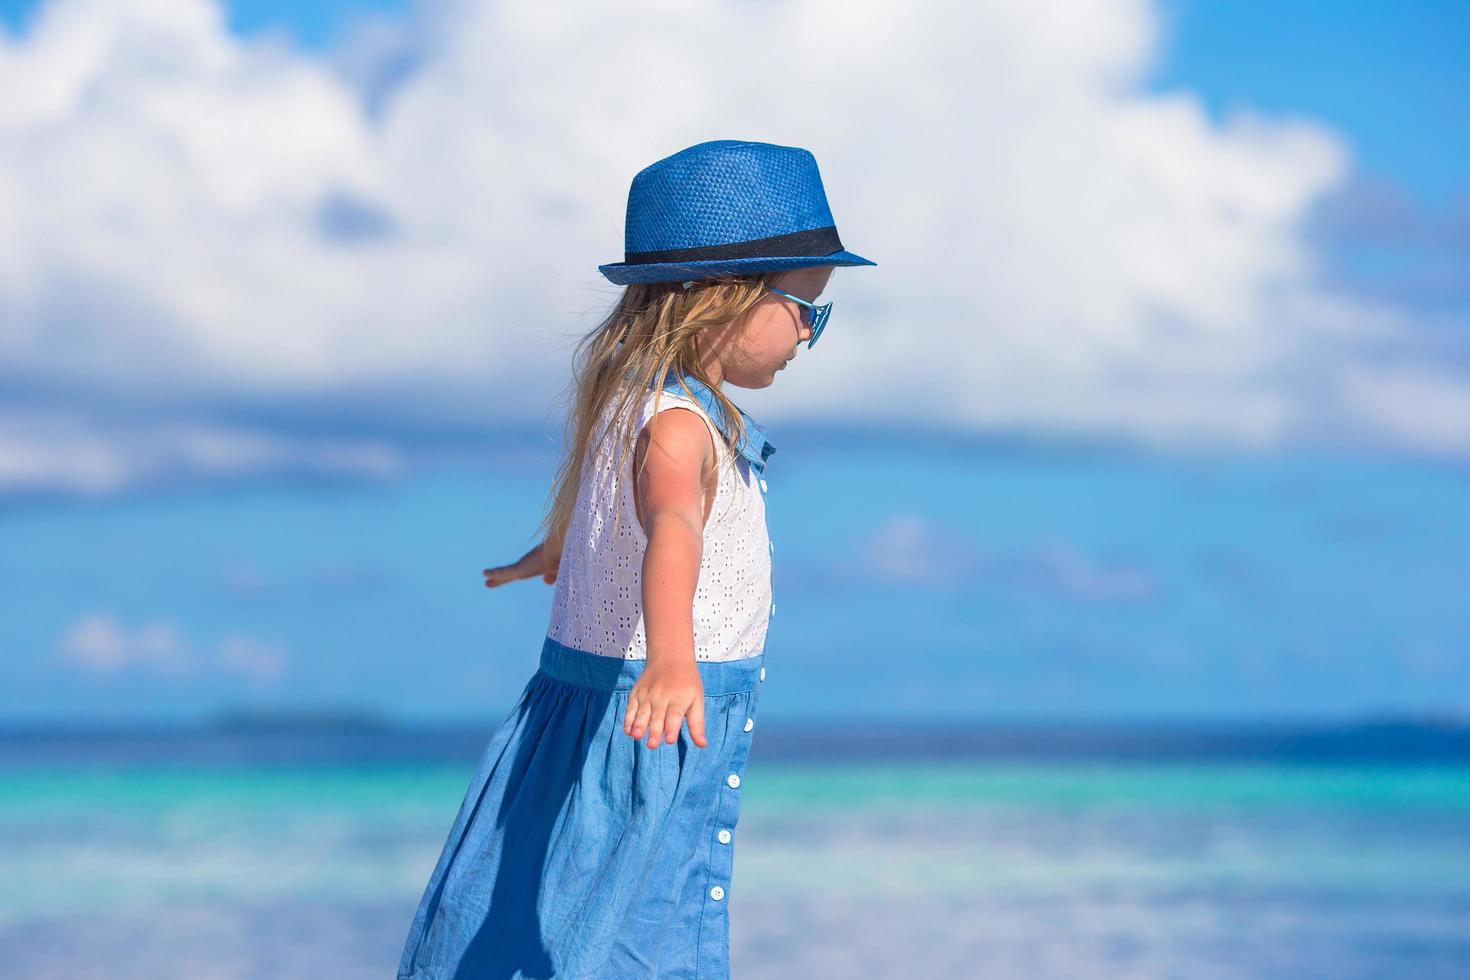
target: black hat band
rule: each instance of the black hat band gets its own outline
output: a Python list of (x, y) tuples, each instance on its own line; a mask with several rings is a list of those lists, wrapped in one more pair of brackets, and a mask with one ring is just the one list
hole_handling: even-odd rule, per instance
[(819, 228), (732, 243), (681, 249), (635, 252), (625, 252), (624, 264), (638, 264), (769, 257), (818, 257), (844, 250), (834, 225)]

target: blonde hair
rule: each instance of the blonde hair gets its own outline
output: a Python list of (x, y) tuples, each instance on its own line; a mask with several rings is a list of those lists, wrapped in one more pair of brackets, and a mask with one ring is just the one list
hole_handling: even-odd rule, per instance
[[(604, 432), (617, 440), (617, 478), (620, 482), (624, 463), (635, 442), (639, 413), (626, 410), (639, 403), (651, 387), (662, 388), (670, 374), (693, 376), (710, 389), (726, 421), (723, 434), (732, 464), (745, 428), (738, 409), (706, 375), (696, 352), (696, 341), (706, 329), (746, 318), (768, 293), (764, 286), (781, 273), (769, 272), (744, 276), (723, 276), (701, 280), (686, 290), (680, 281), (627, 285), (603, 322), (578, 342), (573, 357), (573, 379), (560, 400), (566, 409), (563, 456), (557, 470), (537, 532), (560, 555), (600, 418), (615, 402), (613, 418), (624, 420), (614, 436), (611, 423)], [(692, 397), (688, 385), (679, 377), (679, 387)]]

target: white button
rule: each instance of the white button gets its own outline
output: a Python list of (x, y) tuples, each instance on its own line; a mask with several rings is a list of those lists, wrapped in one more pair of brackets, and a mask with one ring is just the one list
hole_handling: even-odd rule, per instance
[(764, 681), (766, 674), (766, 669), (762, 666), (759, 672), (759, 680)]
[(730, 787), (735, 788), (740, 785), (740, 779), (739, 775), (735, 773), (732, 773), (727, 776), (727, 782)]
[(723, 844), (729, 844), (732, 837), (731, 832), (727, 829), (722, 828), (717, 835), (719, 842)]
[(763, 492), (767, 490), (767, 484), (763, 477), (760, 481), (760, 486)]
[(744, 727), (744, 732), (750, 732), (753, 728), (753, 719), (747, 718)]
[(769, 549), (772, 553), (774, 550), (774, 542), (770, 540), (769, 545)]
[(710, 890), (710, 894), (711, 898), (717, 901), (721, 900), (725, 896), (725, 891), (720, 885), (715, 885)]
[(773, 616), (776, 609), (776, 605), (773, 601), (771, 605), (770, 614)]

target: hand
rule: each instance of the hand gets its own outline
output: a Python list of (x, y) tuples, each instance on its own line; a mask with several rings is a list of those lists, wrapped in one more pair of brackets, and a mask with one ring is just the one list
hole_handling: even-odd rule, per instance
[(700, 748), (706, 748), (703, 686), (697, 667), (692, 659), (649, 661), (629, 692), (623, 727), (625, 732), (636, 740), (642, 738), (646, 727), (648, 732), (648, 749), (658, 748), (660, 739), (670, 744), (676, 741), (686, 714), (692, 740)]
[(512, 564), (483, 569), (486, 588), (492, 588), (507, 582), (540, 575), (547, 585), (556, 582), (560, 557), (560, 547), (544, 540)]

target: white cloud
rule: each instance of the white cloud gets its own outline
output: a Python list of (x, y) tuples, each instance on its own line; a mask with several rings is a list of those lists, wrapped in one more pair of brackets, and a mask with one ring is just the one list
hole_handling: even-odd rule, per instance
[(980, 566), (981, 558), (976, 549), (947, 529), (914, 514), (898, 513), (890, 515), (858, 545), (859, 562), (853, 566), (861, 577), (897, 583), (942, 585), (966, 581)]
[[(1412, 343), (1415, 326), (1391, 310), (1354, 304), (1321, 286), (1301, 229), (1306, 209), (1346, 178), (1349, 150), (1327, 126), (1240, 110), (1217, 124), (1190, 93), (1143, 90), (1163, 22), (1144, 0), (890, 4), (802, 2), (759, 4), (645, 0), (605, 7), (548, 0), (424, 5), (396, 39), (379, 24), (324, 62), (277, 42), (230, 36), (217, 6), (204, 0), (50, 0), (27, 36), (0, 41), (0, 362), (13, 377), (43, 379), (51, 391), (96, 390), (117, 401), (165, 393), (183, 414), (216, 391), (264, 403), (285, 393), (360, 392), (387, 381), (418, 395), (380, 409), (445, 422), (544, 421), (573, 340), (617, 294), (594, 266), (620, 258), (627, 180), (651, 160), (703, 139), (737, 137), (800, 145), (815, 151), (844, 243), (880, 266), (837, 272), (835, 319), (818, 358), (783, 374), (802, 381), (747, 398), (762, 419), (812, 411), (994, 429), (1118, 436), (1177, 446), (1217, 442), (1258, 446), (1335, 434), (1460, 454), (1470, 448), (1470, 425), (1459, 415), (1414, 422), (1395, 399), (1343, 398), (1374, 376), (1378, 351)], [(44, 459), (25, 464), (69, 485), (111, 464)], [(1437, 379), (1450, 405), (1470, 390), (1460, 373)], [(59, 399), (86, 427), (96, 417)]]
[(1398, 366), (1383, 365), (1370, 369), (1360, 367), (1343, 373), (1341, 390), (1347, 409), (1390, 431), (1407, 447), (1433, 452), (1452, 453), (1465, 450), (1465, 433), (1470, 432), (1470, 388), (1461, 377), (1430, 365)]
[(283, 652), (276, 646), (262, 642), (247, 636), (235, 634), (226, 637), (216, 645), (216, 662), (224, 669), (241, 674), (257, 687), (271, 686), (278, 681), (286, 666), (286, 659)]
[(1034, 570), (1045, 583), (1062, 593), (1085, 601), (1102, 602), (1115, 602), (1153, 599), (1160, 593), (1162, 586), (1158, 577), (1150, 569), (1129, 561), (1098, 562), (1083, 553), (1071, 542), (1065, 539), (1049, 539), (1038, 546), (1030, 557)]
[(126, 668), (140, 667), (171, 675), (186, 674), (194, 668), (193, 658), (178, 627), (170, 621), (155, 618), (130, 629), (111, 614), (93, 612), (82, 616), (63, 632), (57, 649), (61, 657), (87, 673), (102, 675), (115, 673)]
[(843, 562), (833, 568), (839, 576), (909, 585), (977, 587), (993, 595), (1012, 595), (1038, 590), (1085, 603), (1122, 603), (1152, 600), (1161, 594), (1164, 584), (1156, 572), (1133, 558), (1103, 560), (1085, 553), (1069, 539), (1049, 536), (1031, 545), (984, 544), (977, 538), (913, 514), (899, 513), (888, 515), (875, 529), (859, 538), (855, 562)]
[(207, 666), (243, 676), (252, 686), (263, 687), (275, 684), (287, 668), (287, 657), (280, 647), (243, 634), (229, 633), (217, 641), (208, 655), (189, 642), (179, 624), (157, 616), (131, 628), (112, 613), (94, 611), (84, 614), (63, 630), (56, 647), (59, 657), (81, 672), (95, 676), (110, 676), (126, 670), (142, 670), (175, 677), (196, 675)]
[(137, 424), (56, 410), (9, 412), (0, 407), (0, 487), (13, 492), (65, 491), (82, 496), (100, 496), (139, 486), (159, 485), (184, 479), (226, 479), (269, 472), (286, 472), (374, 479), (398, 475), (406, 466), (400, 452), (378, 440), (311, 437), (180, 419)]

